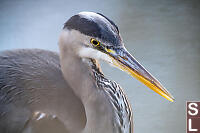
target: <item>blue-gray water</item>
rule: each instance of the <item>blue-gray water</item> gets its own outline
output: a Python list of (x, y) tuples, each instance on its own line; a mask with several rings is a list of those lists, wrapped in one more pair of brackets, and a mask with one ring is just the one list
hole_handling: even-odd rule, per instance
[(155, 93), (127, 74), (109, 66), (103, 63), (103, 70), (106, 76), (116, 81), (123, 87), (132, 105), (134, 116), (134, 127), (135, 133), (184, 133), (186, 129), (185, 112), (185, 106), (186, 100), (200, 100), (200, 0), (78, 0), (44, 0), (0, 0), (0, 50), (23, 48), (40, 48), (58, 51), (58, 37), (65, 21), (71, 16), (81, 11), (90, 11), (101, 12), (116, 22), (119, 28), (125, 44), (127, 48), (137, 59), (142, 64), (156, 77), (160, 80), (163, 85), (171, 92), (176, 99), (174, 103), (171, 103)]

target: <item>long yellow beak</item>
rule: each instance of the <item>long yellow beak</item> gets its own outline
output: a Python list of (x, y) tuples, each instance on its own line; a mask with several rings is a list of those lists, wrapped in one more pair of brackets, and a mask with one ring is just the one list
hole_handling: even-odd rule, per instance
[(149, 73), (134, 57), (124, 48), (116, 48), (118, 49), (111, 50), (107, 50), (108, 53), (112, 59), (112, 61), (113, 65), (114, 65), (124, 71), (125, 71), (140, 81), (148, 87), (154, 91), (168, 100), (172, 102), (174, 101), (174, 99), (172, 95), (162, 86), (160, 82)]

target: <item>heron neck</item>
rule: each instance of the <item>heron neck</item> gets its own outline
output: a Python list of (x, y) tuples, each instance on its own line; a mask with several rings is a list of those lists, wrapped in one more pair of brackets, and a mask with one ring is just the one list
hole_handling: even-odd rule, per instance
[[(104, 91), (100, 88), (98, 87), (94, 73), (94, 72), (103, 75), (101, 72), (100, 68), (96, 60), (83, 60), (79, 57), (75, 55), (72, 51), (66, 51), (66, 50), (61, 52), (60, 58), (61, 68), (63, 75), (68, 84), (70, 85), (73, 90), (75, 94), (82, 102), (85, 108), (87, 119), (86, 131), (87, 130), (91, 130), (91, 133), (93, 129), (101, 131), (107, 124), (109, 131), (114, 130), (109, 128), (113, 122), (112, 117), (113, 113), (113, 109), (111, 108), (111, 104), (107, 96)], [(87, 125), (91, 125), (88, 128)]]
[(63, 75), (65, 79), (71, 87), (76, 95), (83, 101), (86, 101), (90, 94), (91, 93), (96, 89), (96, 86), (94, 80), (91, 75), (92, 75), (92, 73), (91, 68), (87, 66), (84, 62), (82, 62), (80, 58), (72, 55), (67, 55), (64, 57), (60, 56), (61, 64), (61, 68)]

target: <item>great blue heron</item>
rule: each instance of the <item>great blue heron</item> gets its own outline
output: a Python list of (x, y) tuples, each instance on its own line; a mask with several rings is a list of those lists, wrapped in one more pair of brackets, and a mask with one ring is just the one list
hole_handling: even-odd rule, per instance
[(118, 28), (115, 23), (100, 13), (86, 12), (81, 12), (71, 17), (65, 24), (59, 39), (60, 56), (56, 53), (50, 51), (35, 49), (25, 49), (0, 52), (0, 133), (37, 133), (41, 132), (46, 133), (54, 132), (79, 133), (132, 133), (132, 112), (126, 96), (123, 92), (121, 87), (117, 83), (106, 78), (102, 72), (99, 65), (98, 60), (103, 60), (114, 66), (115, 66), (128, 73), (162, 96), (173, 102), (173, 98), (167, 90), (132, 57), (125, 48), (119, 33)]

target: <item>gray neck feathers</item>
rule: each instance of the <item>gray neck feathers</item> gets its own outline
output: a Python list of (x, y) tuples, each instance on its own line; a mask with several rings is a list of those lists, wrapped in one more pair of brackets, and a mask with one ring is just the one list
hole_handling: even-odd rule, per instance
[[(81, 100), (84, 105), (86, 112), (86, 117), (87, 115), (89, 125), (95, 125), (93, 126), (99, 125), (95, 128), (104, 128), (106, 122), (114, 124), (116, 129), (108, 129), (112, 132), (117, 129), (119, 131), (125, 131), (130, 132), (132, 117), (131, 111), (126, 97), (123, 92), (119, 85), (112, 81), (111, 81), (104, 77), (96, 60), (88, 59), (83, 60), (77, 53), (78, 48), (80, 44), (74, 44), (71, 42), (61, 37), (59, 44), (60, 46), (60, 59), (61, 69), (65, 79), (71, 87), (76, 95)], [(98, 124), (102, 122), (102, 127)], [(105, 116), (105, 110), (107, 114)], [(99, 116), (103, 116), (100, 119)], [(102, 120), (104, 123), (103, 125)]]

